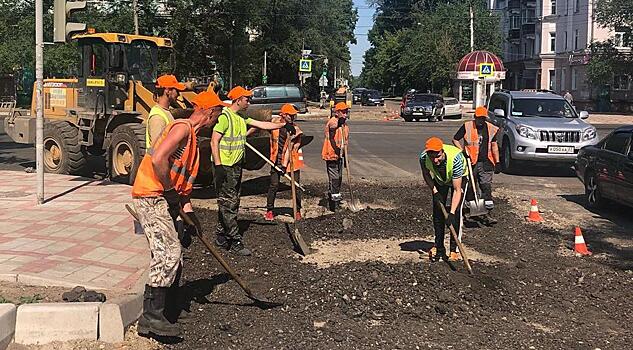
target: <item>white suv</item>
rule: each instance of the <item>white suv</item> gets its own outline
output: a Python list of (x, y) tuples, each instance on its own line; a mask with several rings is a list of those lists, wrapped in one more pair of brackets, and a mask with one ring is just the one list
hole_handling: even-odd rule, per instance
[(544, 163), (573, 164), (580, 149), (585, 146), (594, 145), (598, 142), (598, 137), (595, 127), (582, 120), (588, 118), (588, 113), (583, 111), (578, 114), (574, 108), (561, 96), (549, 91), (512, 91), (502, 90), (494, 93), (489, 100), (488, 107), (490, 121), (500, 128), (498, 136), (502, 165), (505, 171), (511, 171), (518, 161), (534, 161)]

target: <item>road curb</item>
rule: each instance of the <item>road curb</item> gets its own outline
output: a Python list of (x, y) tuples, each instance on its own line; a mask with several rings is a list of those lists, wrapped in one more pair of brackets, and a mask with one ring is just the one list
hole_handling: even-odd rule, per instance
[(10, 343), (13, 339), (15, 331), (16, 317), (17, 309), (14, 304), (7, 303), (5, 304), (0, 304), (0, 349), (6, 349)]

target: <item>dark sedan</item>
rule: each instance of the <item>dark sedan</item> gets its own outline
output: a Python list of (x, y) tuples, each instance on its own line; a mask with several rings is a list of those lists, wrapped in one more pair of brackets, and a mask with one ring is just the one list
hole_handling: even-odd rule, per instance
[(575, 165), (577, 176), (585, 184), (585, 191), (586, 203), (589, 208), (595, 208), (601, 206), (605, 200), (612, 200), (633, 207), (633, 125), (618, 128), (594, 146), (586, 146), (579, 151)]
[(360, 104), (364, 106), (384, 106), (384, 99), (379, 91), (375, 90), (366, 90), (361, 93), (361, 97)]
[(438, 94), (433, 94), (427, 93), (425, 94), (416, 93), (407, 95), (401, 109), (401, 116), (406, 122), (424, 119), (431, 121), (443, 120), (442, 110), (443, 108), (443, 97)]

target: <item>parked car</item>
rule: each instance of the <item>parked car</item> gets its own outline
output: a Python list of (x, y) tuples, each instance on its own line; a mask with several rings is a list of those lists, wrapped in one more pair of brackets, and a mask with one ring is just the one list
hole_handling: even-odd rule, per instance
[(443, 98), (440, 94), (420, 93), (413, 93), (405, 96), (401, 111), (401, 117), (408, 122), (418, 120), (425, 118), (430, 121), (443, 120), (442, 109), (443, 111)]
[(578, 178), (584, 183), (586, 204), (590, 208), (600, 207), (606, 199), (612, 200), (633, 208), (633, 125), (627, 125), (616, 129), (594, 146), (585, 147), (580, 150), (576, 159), (575, 167)]
[(448, 97), (443, 99), (444, 108), (443, 113), (442, 111), (444, 117), (456, 117), (461, 119), (462, 117), (462, 111), (463, 107), (459, 104), (459, 101), (455, 98), (448, 98)]
[(518, 161), (529, 161), (552, 164), (569, 165), (573, 164), (579, 151), (582, 147), (595, 145), (598, 141), (596, 128), (584, 121), (588, 117), (588, 113), (583, 111), (578, 114), (574, 108), (561, 96), (547, 91), (512, 91), (503, 90), (493, 93), (488, 102), (488, 116), (491, 122), (500, 128), (498, 138), (502, 167), (507, 172), (512, 170)]
[(353, 104), (360, 104), (361, 102), (362, 93), (368, 89), (364, 88), (355, 88), (354, 90), (353, 88), (352, 95), (353, 95), (352, 100)]
[(267, 85), (265, 86), (258, 86), (252, 89), (253, 95), (251, 99), (251, 105), (248, 109), (272, 109), (273, 113), (276, 114), (280, 112), (282, 106), (287, 103), (291, 103), (298, 109), (300, 113), (307, 113), (307, 99), (303, 91), (300, 87), (293, 85)]
[(362, 92), (361, 96), (361, 100), (360, 104), (363, 105), (379, 106), (384, 106), (384, 99), (379, 91), (375, 90), (366, 90)]

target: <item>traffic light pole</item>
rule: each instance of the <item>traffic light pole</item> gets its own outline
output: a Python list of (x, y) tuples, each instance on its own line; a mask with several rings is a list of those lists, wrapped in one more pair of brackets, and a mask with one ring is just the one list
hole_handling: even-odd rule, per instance
[(36, 77), (36, 156), (37, 194), (37, 205), (43, 204), (44, 200), (44, 171), (43, 160), (44, 156), (43, 141), (43, 128), (44, 124), (43, 115), (43, 51), (44, 47), (43, 36), (43, 0), (35, 0), (35, 21), (36, 61), (35, 65)]

